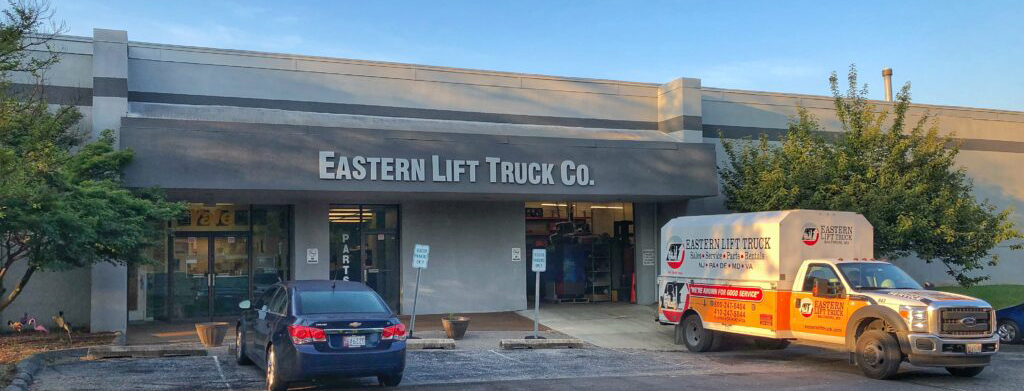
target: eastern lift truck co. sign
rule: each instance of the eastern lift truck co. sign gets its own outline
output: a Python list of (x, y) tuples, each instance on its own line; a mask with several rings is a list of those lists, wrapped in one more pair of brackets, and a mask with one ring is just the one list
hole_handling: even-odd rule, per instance
[(338, 156), (332, 151), (319, 151), (318, 165), (319, 169), (319, 178), (323, 180), (339, 180), (403, 182), (474, 183), (485, 181), (498, 184), (588, 186), (595, 186), (595, 181), (591, 177), (590, 168), (585, 164), (579, 164), (571, 160), (565, 160), (558, 163), (504, 161), (496, 157), (486, 157), (482, 160), (448, 159), (433, 154), (430, 159), (412, 158), (348, 156)]

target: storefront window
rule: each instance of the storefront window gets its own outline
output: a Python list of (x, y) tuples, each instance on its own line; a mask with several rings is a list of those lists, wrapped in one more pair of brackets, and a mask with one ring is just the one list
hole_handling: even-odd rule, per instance
[(150, 251), (157, 264), (135, 268), (129, 271), (130, 290), (146, 300), (132, 303), (133, 294), (129, 292), (129, 306), (132, 320), (205, 318), (237, 315), (239, 301), (251, 298), (253, 294), (259, 294), (269, 286), (290, 277), (290, 209), (287, 205), (267, 206), (224, 203), (208, 204), (190, 204), (186, 215), (169, 224), (168, 236), (163, 245), (154, 247)]

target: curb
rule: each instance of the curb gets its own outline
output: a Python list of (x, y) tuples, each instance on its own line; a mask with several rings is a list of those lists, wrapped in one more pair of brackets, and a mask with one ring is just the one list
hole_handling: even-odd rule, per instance
[(453, 339), (443, 338), (426, 338), (424, 339), (410, 339), (406, 340), (406, 348), (410, 350), (435, 349), (455, 349), (455, 342)]
[(27, 391), (35, 379), (35, 375), (43, 368), (45, 360), (66, 356), (75, 357), (82, 357), (86, 352), (88, 348), (72, 348), (38, 353), (30, 356), (18, 362), (15, 366), (15, 370), (12, 379), (11, 384), (4, 388), (3, 391)]
[(565, 348), (584, 348), (584, 343), (581, 339), (569, 338), (565, 339), (501, 339), (498, 346), (502, 349), (542, 349)]
[(128, 346), (114, 345), (90, 347), (84, 359), (91, 360), (113, 358), (123, 358), (127, 357), (136, 358), (152, 358), (174, 356), (228, 356), (234, 354), (234, 346), (222, 346), (207, 348), (199, 344), (175, 344), (173, 345), (136, 345)]

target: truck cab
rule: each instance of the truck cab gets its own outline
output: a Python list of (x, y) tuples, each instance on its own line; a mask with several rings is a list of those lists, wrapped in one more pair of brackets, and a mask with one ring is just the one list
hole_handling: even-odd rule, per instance
[(927, 290), (898, 267), (888, 262), (865, 259), (821, 259), (804, 261), (797, 275), (800, 286), (795, 286), (792, 295), (794, 310), (791, 317), (792, 334), (797, 339), (844, 345), (857, 365), (881, 372), (891, 370), (885, 362), (886, 354), (884, 337), (862, 342), (867, 331), (878, 330), (897, 340), (900, 358), (915, 365), (949, 367), (954, 374), (978, 373), (999, 349), (994, 310), (987, 302), (963, 295)]

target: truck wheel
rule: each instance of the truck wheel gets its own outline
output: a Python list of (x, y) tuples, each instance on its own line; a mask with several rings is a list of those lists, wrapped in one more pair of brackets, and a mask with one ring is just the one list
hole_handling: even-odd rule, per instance
[(712, 349), (716, 344), (717, 335), (714, 331), (705, 329), (699, 316), (695, 314), (691, 314), (681, 322), (682, 330), (683, 343), (690, 352), (706, 352)]
[(891, 379), (898, 371), (903, 358), (898, 342), (893, 335), (880, 330), (868, 330), (857, 340), (855, 353), (857, 364), (866, 376), (873, 379)]
[(972, 377), (976, 376), (982, 372), (986, 367), (980, 366), (978, 367), (946, 367), (946, 370), (952, 375), (958, 377)]
[(1007, 319), (999, 320), (997, 330), (1001, 344), (1015, 344), (1021, 342), (1021, 331), (1019, 325), (1014, 321)]
[(756, 337), (755, 336), (754, 341), (755, 345), (760, 349), (767, 350), (779, 350), (784, 349), (790, 345), (790, 341), (783, 339), (777, 339)]

